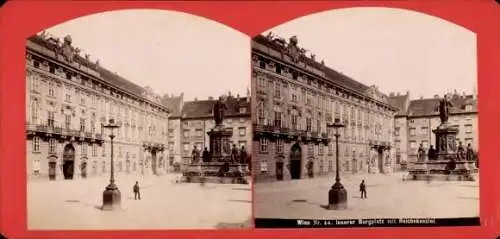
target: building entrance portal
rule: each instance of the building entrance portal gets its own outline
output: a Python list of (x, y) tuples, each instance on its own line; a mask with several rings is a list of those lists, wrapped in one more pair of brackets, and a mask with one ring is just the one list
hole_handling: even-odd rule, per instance
[(74, 172), (75, 150), (73, 146), (74, 145), (69, 144), (64, 147), (63, 156), (63, 171), (64, 179), (73, 179), (74, 173)]
[(290, 160), (290, 169), (291, 179), (299, 179), (301, 178), (302, 160), (302, 156), (300, 144), (296, 143), (291, 147)]
[(383, 163), (384, 159), (383, 154), (383, 148), (380, 147), (377, 151), (378, 155), (377, 153), (377, 162), (378, 168), (380, 173), (384, 173)]

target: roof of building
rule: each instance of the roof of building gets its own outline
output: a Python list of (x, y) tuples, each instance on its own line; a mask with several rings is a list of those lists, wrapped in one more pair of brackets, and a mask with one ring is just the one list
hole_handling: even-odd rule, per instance
[(388, 103), (399, 110), (396, 114), (396, 116), (408, 115), (407, 114), (408, 109), (407, 104), (409, 100), (409, 95), (407, 94), (403, 95), (388, 96)]
[(161, 103), (169, 109), (171, 113), (170, 116), (173, 117), (180, 117), (181, 115), (182, 100), (182, 96), (172, 97), (167, 97), (163, 96), (161, 100)]
[[(206, 100), (188, 101), (184, 103), (181, 113), (183, 118), (196, 118), (211, 117), (213, 116), (212, 112), (214, 104), (215, 104), (216, 100)], [(250, 103), (246, 97), (234, 98), (236, 97), (227, 97), (223, 100), (226, 105), (227, 109), (224, 116), (248, 116), (250, 112)], [(239, 109), (242, 107), (246, 107), (246, 113), (240, 113)]]
[[(134, 83), (105, 68), (101, 66), (96, 63), (92, 62), (77, 54), (76, 53), (73, 60), (78, 63), (84, 65), (100, 74), (102, 80), (107, 83), (115, 87), (142, 98), (147, 101), (151, 101), (143, 96), (144, 91), (145, 93), (145, 88)], [(44, 40), (40, 35), (34, 35), (30, 37), (29, 36), (28, 40), (49, 50), (54, 51), (62, 51), (61, 47), (47, 40)]]
[[(433, 98), (411, 100), (408, 111), (408, 116), (430, 116), (440, 114), (436, 108), (442, 98)], [(455, 94), (450, 97), (450, 100), (453, 105), (449, 112), (453, 114), (458, 113), (477, 112), (477, 101), (472, 95), (468, 95), (464, 96)], [(466, 110), (466, 105), (469, 104), (472, 106), (471, 110)]]
[[(355, 91), (359, 93), (364, 94), (365, 91), (369, 89), (369, 86), (363, 84), (335, 70), (314, 60), (307, 56), (303, 55), (301, 59), (309, 65), (315, 68), (323, 71), (328, 79), (332, 82), (351, 90)], [(272, 49), (281, 53), (283, 49), (275, 40), (270, 40), (266, 37), (262, 35), (258, 35), (252, 39), (256, 42)]]

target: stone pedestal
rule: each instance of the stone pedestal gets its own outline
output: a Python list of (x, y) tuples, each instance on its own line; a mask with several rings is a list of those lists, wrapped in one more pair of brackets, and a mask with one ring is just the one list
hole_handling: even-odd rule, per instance
[(209, 136), (209, 142), (210, 162), (195, 162), (186, 164), (183, 170), (183, 176), (180, 180), (184, 182), (199, 183), (209, 182), (218, 183), (248, 184), (248, 178), (250, 175), (247, 164), (242, 164), (237, 161), (232, 161), (231, 154), (231, 146), (230, 144), (233, 131), (224, 127), (223, 125), (217, 125), (207, 133)]
[(419, 161), (413, 164), (409, 170), (409, 180), (425, 180), (434, 179), (456, 181), (469, 181), (474, 180), (474, 175), (475, 169), (473, 161), (459, 160), (457, 156), (457, 149), (456, 136), (458, 133), (458, 128), (450, 127), (447, 123), (443, 123), (433, 131), (436, 137), (436, 157), (423, 161)]
[(211, 162), (218, 162), (229, 161), (231, 157), (231, 145), (230, 145), (232, 134), (233, 136), (233, 131), (228, 129), (221, 125), (219, 125), (214, 127), (212, 130), (206, 133), (209, 135), (209, 149), (211, 156)]

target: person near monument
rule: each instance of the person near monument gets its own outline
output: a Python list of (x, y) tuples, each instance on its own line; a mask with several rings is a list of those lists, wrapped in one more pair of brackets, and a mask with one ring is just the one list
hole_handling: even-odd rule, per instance
[(245, 164), (246, 164), (248, 159), (247, 154), (247, 152), (244, 146), (241, 146), (240, 151), (240, 163)]
[(436, 151), (433, 147), (433, 145), (431, 145), (428, 151), (428, 159), (431, 160), (436, 160)]
[(200, 153), (196, 146), (195, 145), (192, 151), (192, 163), (198, 163), (200, 157)]
[(460, 160), (464, 160), (466, 155), (465, 154), (465, 150), (464, 146), (463, 146), (461, 141), (459, 141), (459, 144), (457, 152), (457, 159)]
[(207, 147), (206, 146), (202, 154), (202, 158), (203, 162), (209, 162), (211, 161), (210, 156), (210, 152), (209, 152)]
[(367, 196), (365, 181), (363, 180), (362, 180), (360, 185), (360, 189), (359, 189), (361, 193), (361, 196), (362, 200), (364, 197), (366, 200)]
[(474, 152), (470, 143), (467, 145), (466, 154), (466, 159), (467, 161), (471, 161), (473, 160)]
[(135, 200), (139, 199), (140, 201), (141, 199), (140, 189), (139, 184), (137, 180), (133, 187), (134, 197)]
[(417, 153), (418, 161), (423, 161), (425, 156), (425, 149), (423, 148), (423, 144), (421, 143), (418, 149)]
[(237, 144), (233, 144), (231, 151), (231, 162), (234, 163), (238, 162), (239, 160), (239, 154), (238, 149), (236, 145)]

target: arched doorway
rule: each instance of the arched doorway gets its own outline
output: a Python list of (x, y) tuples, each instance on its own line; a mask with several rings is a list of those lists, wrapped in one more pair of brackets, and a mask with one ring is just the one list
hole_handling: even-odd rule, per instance
[(155, 175), (157, 175), (157, 153), (154, 149), (151, 153), (151, 163), (152, 173)]
[(57, 156), (53, 155), (52, 155), (48, 157), (48, 172), (49, 180), (54, 180), (56, 179), (56, 175), (57, 169), (56, 171), (57, 165)]
[(85, 157), (81, 159), (81, 163), (80, 167), (81, 171), (81, 176), (82, 178), (86, 178), (87, 176), (87, 167), (88, 163), (87, 162), (87, 158)]
[(62, 164), (64, 179), (73, 179), (74, 173), (74, 172), (75, 150), (72, 144), (68, 144), (64, 147), (63, 156), (63, 166)]
[(380, 173), (384, 173), (383, 165), (384, 159), (384, 152), (383, 154), (384, 150), (382, 147), (379, 147), (377, 151), (378, 153), (377, 157), (378, 155), (377, 161), (379, 162), (377, 162), (379, 170)]
[(352, 172), (353, 174), (357, 173), (358, 166), (358, 162), (355, 155), (354, 154), (352, 161)]
[(299, 179), (301, 178), (302, 160), (302, 155), (301, 148), (299, 144), (300, 143), (296, 143), (292, 145), (290, 153), (290, 171), (291, 179)]
[(275, 167), (276, 173), (276, 179), (279, 180), (283, 180), (284, 178), (284, 157), (280, 155), (276, 160), (276, 169)]

